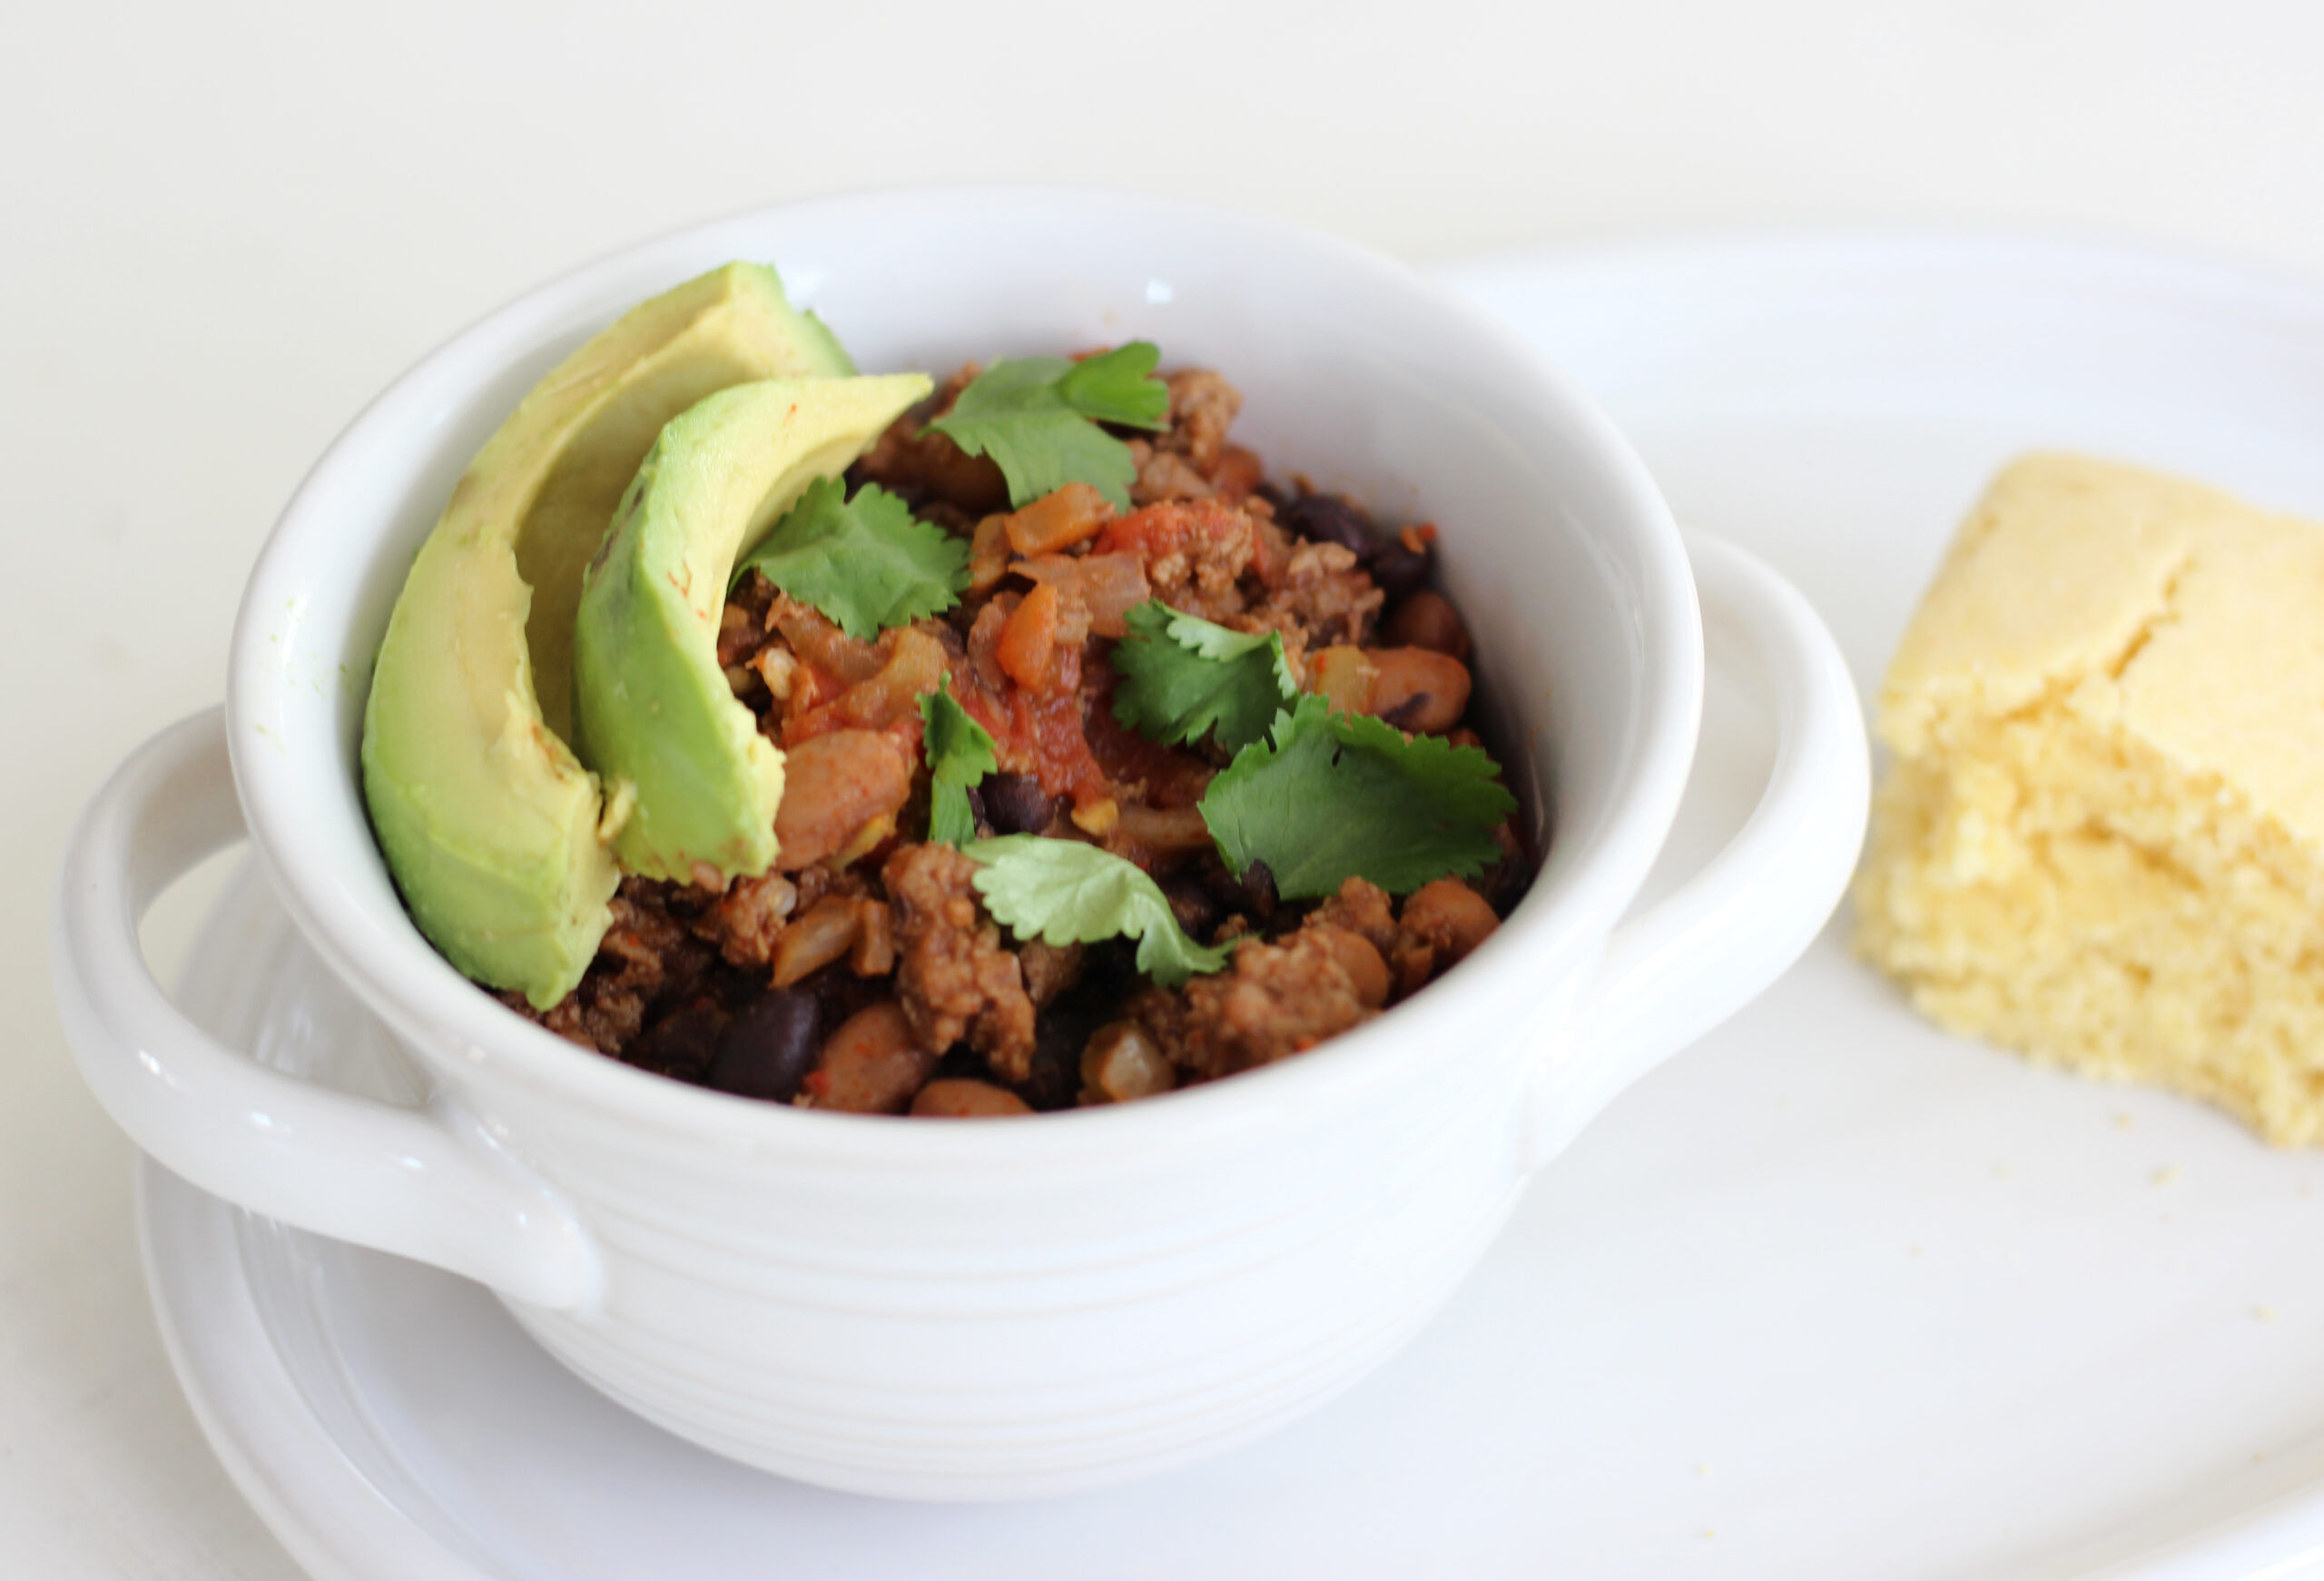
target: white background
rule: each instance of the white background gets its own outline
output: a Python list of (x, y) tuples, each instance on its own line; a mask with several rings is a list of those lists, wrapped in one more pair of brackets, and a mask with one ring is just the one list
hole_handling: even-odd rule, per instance
[[(2324, 7), (2134, 0), (1780, 0), (1565, 4), (969, 4), (713, 6), (29, 5), (0, 17), (0, 820), (19, 851), (0, 879), (0, 983), (15, 1032), (0, 1062), (0, 1576), (280, 1578), (294, 1573), (202, 1446), (160, 1354), (133, 1255), (127, 1148), (81, 1089), (61, 1042), (46, 983), (45, 894), (69, 818), (111, 763), (153, 728), (217, 699), (236, 593), (264, 531), (308, 463), (376, 390), (450, 331), (549, 274), (645, 234), (767, 201), (855, 188), (978, 179), (1098, 182), (1272, 212), (1420, 261), (1582, 237), (1866, 224), (2063, 232), (2191, 250), (2324, 283)], [(165, 954), (186, 934), (185, 905), (156, 929)]]

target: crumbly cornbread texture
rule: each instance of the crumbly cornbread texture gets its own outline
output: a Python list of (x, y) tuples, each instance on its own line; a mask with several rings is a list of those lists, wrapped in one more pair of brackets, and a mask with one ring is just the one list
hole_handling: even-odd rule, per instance
[(1856, 888), (1861, 950), (1906, 986), (1916, 1007), (1940, 1023), (2093, 1075), (2172, 1086), (2224, 1106), (2278, 1144), (2324, 1141), (2324, 526), (2264, 512), (2202, 486), (2093, 459), (2043, 454), (2010, 465), (1965, 521), (1895, 657), (1878, 698), (1876, 729), (1895, 761), (1876, 798), (1871, 850)]

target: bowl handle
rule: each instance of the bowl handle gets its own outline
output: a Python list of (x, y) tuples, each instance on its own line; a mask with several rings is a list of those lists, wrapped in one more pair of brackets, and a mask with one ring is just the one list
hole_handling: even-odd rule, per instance
[(81, 1071), (104, 1108), (145, 1151), (199, 1187), (257, 1212), (317, 1232), (407, 1256), (486, 1282), (516, 1300), (564, 1310), (593, 1303), (602, 1283), (596, 1246), (559, 1197), (448, 1101), (412, 1110), (341, 1093), (271, 1069), (212, 1040), (175, 1009), (151, 973), (136, 929), (153, 898), (198, 862), (243, 834), (220, 709), (214, 708), (162, 731), (126, 758), (84, 811), (66, 850), (54, 911), (54, 967), (63, 1022)]
[(1719, 854), (1673, 894), (1619, 925), (1571, 1019), (1532, 1080), (1525, 1110), (1521, 1161), (1530, 1170), (1551, 1159), (1617, 1094), (1756, 997), (1799, 957), (1837, 907), (1859, 854), (1868, 812), (1869, 768), (1865, 728), (1856, 688), (1832, 636), (1803, 596), (1765, 564), (1717, 536), (1689, 530), (1685, 536), (1704, 615), (1707, 647), (1716, 663), (1741, 652), (1775, 703), (1777, 740), (1770, 778), (1753, 813)]

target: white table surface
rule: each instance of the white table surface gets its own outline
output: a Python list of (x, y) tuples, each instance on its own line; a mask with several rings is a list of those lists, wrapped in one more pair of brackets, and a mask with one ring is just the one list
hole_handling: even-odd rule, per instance
[[(0, 1070), (0, 1576), (275, 1580), (297, 1572), (233, 1491), (196, 1431), (159, 1349), (133, 1244), (128, 1147), (81, 1086), (61, 1041), (47, 980), (46, 893), (71, 816), (113, 762), (153, 729), (218, 698), (235, 597), (261, 538), (305, 467), (375, 390), (454, 329), (552, 272), (641, 235), (762, 202), (858, 187), (974, 179), (1102, 182), (1275, 212), (1421, 261), (1560, 240), (1803, 226), (1961, 226), (2093, 236), (2198, 252), (2323, 283), (2324, 9), (2302, 4), (2068, 0), (1631, 0), (1629, 4), (1196, 0), (1176, 6), (934, 3), (891, 6), (491, 5), (414, 0), (387, 7), (98, 3), (12, 9), (0, 27), (0, 450), (8, 480), (0, 599), (0, 817), (25, 855), (0, 876), (0, 976), (15, 1033)], [(202, 897), (166, 902), (149, 932), (165, 963), (183, 949)]]

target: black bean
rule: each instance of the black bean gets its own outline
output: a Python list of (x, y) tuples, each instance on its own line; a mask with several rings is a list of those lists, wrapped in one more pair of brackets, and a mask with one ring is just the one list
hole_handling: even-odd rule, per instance
[(1011, 1089), (1035, 1111), (1046, 1112), (1074, 1107), (1080, 1089), (1078, 1062), (1081, 1044), (1096, 1023), (1088, 1015), (1075, 1013), (1075, 1007), (1052, 1006), (1043, 1013), (1037, 1026), (1036, 1045), (1025, 1081), (1011, 1084)]
[(1198, 940), (1206, 940), (1219, 919), (1222, 908), (1217, 898), (1211, 894), (1198, 876), (1182, 874), (1160, 879), (1158, 884), (1181, 929), (1190, 936)]
[(1334, 495), (1304, 494), (1288, 503), (1277, 515), (1282, 525), (1296, 536), (1318, 541), (1335, 543), (1361, 556), (1370, 551), (1376, 540), (1369, 519), (1362, 510)]
[(1206, 872), (1206, 887), (1229, 911), (1265, 922), (1274, 917), (1278, 899), (1271, 872), (1264, 862), (1255, 860), (1238, 879), (1222, 865)]
[(966, 795), (974, 821), (980, 834), (990, 835), (992, 831), (992, 825), (980, 786), (970, 786), (966, 788)]
[(1249, 898), (1250, 909), (1263, 917), (1272, 917), (1279, 900), (1272, 871), (1264, 861), (1254, 860), (1242, 874), (1241, 884), (1244, 892)]
[(821, 1006), (813, 994), (791, 989), (771, 989), (743, 1008), (720, 1033), (705, 1080), (712, 1088), (743, 1096), (786, 1102), (795, 1096), (805, 1076), (813, 1069), (820, 1043)]
[(988, 1063), (966, 1041), (956, 1042), (942, 1054), (931, 1080), (968, 1080), (990, 1082), (994, 1078)]
[(724, 1012), (713, 999), (698, 996), (650, 1023), (623, 1054), (627, 1062), (682, 1080), (699, 1081), (709, 1065), (727, 1019)]
[(998, 772), (984, 778), (980, 786), (986, 814), (996, 835), (1039, 834), (1048, 828), (1055, 814), (1056, 804), (1032, 776)]
[(1509, 855), (1490, 867), (1484, 876), (1484, 894), (1496, 914), (1505, 920), (1528, 890), (1531, 876), (1529, 867), (1521, 857)]
[(1079, 1060), (1084, 1044), (1096, 1028), (1118, 1012), (1119, 1004), (1135, 985), (1133, 964), (1118, 976), (1101, 973), (1098, 980), (1086, 979), (1042, 1011), (1036, 1026), (1036, 1045), (1026, 1079), (1011, 1087), (1034, 1110), (1044, 1112), (1074, 1107), (1080, 1091)]
[(1070, 996), (1094, 1004), (1106, 1013), (1102, 1019), (1109, 1018), (1114, 1005), (1135, 991), (1138, 983), (1136, 958), (1137, 946), (1127, 937), (1118, 935), (1088, 945), (1084, 953), (1082, 973)]
[(1379, 549), (1369, 560), (1368, 568), (1375, 584), (1385, 592), (1391, 601), (1400, 599), (1426, 583), (1433, 567), (1431, 554), (1413, 550), (1400, 542), (1393, 542)]

